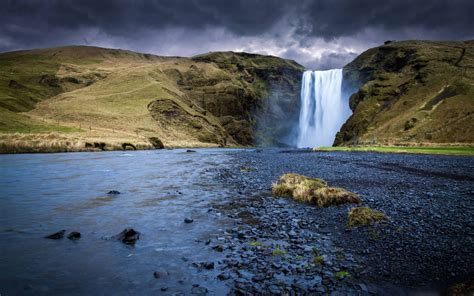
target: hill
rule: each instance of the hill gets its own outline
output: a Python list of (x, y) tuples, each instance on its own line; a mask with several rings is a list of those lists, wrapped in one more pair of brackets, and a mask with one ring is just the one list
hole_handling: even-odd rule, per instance
[[(121, 149), (123, 143), (130, 143), (139, 148), (152, 148), (157, 137), (168, 147), (244, 146), (259, 143), (274, 145), (290, 143), (284, 136), (289, 134), (299, 113), (299, 91), (302, 67), (293, 61), (273, 57), (243, 53), (225, 52), (210, 53), (189, 58), (173, 57), (164, 57), (121, 50), (82, 46), (70, 46), (58, 48), (0, 53), (0, 152), (51, 151), (73, 151), (88, 150), (92, 146), (103, 147), (101, 143), (105, 143), (105, 149)], [(281, 118), (287, 119), (282, 123)]]
[(337, 136), (334, 145), (369, 144), (385, 145), (420, 144), (440, 145), (453, 144), (461, 145), (474, 143), (473, 117), (474, 111), (474, 41), (458, 42), (405, 41), (401, 42), (389, 42), (385, 45), (367, 50), (344, 68), (344, 80), (346, 92), (353, 93), (349, 100), (353, 114), (343, 126)]

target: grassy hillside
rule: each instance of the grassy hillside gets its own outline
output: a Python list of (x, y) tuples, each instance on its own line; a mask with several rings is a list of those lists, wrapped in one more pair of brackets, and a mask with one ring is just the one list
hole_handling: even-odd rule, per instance
[(344, 68), (345, 88), (356, 92), (350, 97), (350, 104), (353, 114), (344, 125), (335, 140), (335, 145), (367, 144), (378, 145), (426, 143), (435, 144), (457, 143), (461, 145), (474, 143), (473, 117), (474, 113), (474, 41), (455, 42), (405, 41), (403, 42), (394, 42), (366, 51)]
[[(293, 62), (273, 57), (233, 53), (213, 53), (192, 58), (164, 57), (119, 50), (80, 46), (24, 51), (0, 54), (0, 151), (7, 152), (42, 151), (74, 151), (88, 149), (86, 143), (106, 143), (107, 149), (119, 149), (123, 143), (132, 143), (142, 148), (153, 147), (148, 138), (158, 137), (168, 146), (197, 146), (201, 147), (235, 145), (247, 145), (255, 143), (257, 131), (256, 118), (260, 116), (271, 119), (276, 116), (264, 110), (265, 101), (272, 97), (270, 84), (279, 79), (286, 79), (291, 96), (284, 99), (292, 102), (293, 118), (297, 114), (299, 80), (303, 67)], [(275, 134), (264, 134), (268, 139)]]

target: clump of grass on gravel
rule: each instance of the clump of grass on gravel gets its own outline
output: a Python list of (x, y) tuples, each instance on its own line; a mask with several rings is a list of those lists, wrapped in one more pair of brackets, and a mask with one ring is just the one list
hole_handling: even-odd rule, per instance
[(321, 256), (317, 256), (313, 258), (313, 263), (320, 266), (324, 265), (325, 262), (323, 256), (319, 255)]
[(272, 253), (273, 256), (282, 256), (287, 254), (287, 252), (286, 251), (279, 248), (277, 248), (273, 250)]
[(362, 226), (372, 224), (378, 222), (387, 221), (388, 217), (383, 213), (373, 209), (366, 207), (356, 207), (358, 208), (353, 208), (349, 211), (348, 218), (348, 226), (351, 227)]
[(350, 273), (347, 271), (340, 271), (335, 273), (335, 277), (339, 280), (341, 280), (345, 278), (350, 277)]
[(320, 207), (325, 207), (333, 205), (338, 205), (348, 203), (360, 203), (360, 199), (358, 195), (342, 188), (332, 187), (328, 187), (327, 182), (321, 179), (313, 178), (308, 177), (292, 173), (288, 173), (281, 176), (278, 182), (272, 185), (272, 191), (275, 196), (281, 196), (292, 197), (295, 201), (310, 203), (318, 205)]

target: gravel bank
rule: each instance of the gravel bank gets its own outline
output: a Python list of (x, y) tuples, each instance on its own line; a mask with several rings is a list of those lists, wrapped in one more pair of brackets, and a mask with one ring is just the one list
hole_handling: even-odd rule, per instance
[[(232, 167), (220, 170), (220, 179), (238, 192), (238, 198), (216, 207), (238, 221), (235, 228), (226, 230), (218, 239), (210, 242), (211, 247), (225, 250), (227, 256), (220, 266), (222, 273), (221, 279), (229, 282), (234, 293), (282, 292), (313, 293), (340, 292), (344, 293), (397, 295), (423, 292), (442, 293), (452, 284), (469, 278), (474, 272), (474, 203), (474, 158), (445, 156), (329, 152), (311, 153), (299, 150), (265, 150), (237, 151), (233, 156), (235, 161)], [(332, 186), (343, 187), (359, 194), (362, 199), (362, 204), (386, 213), (391, 220), (387, 223), (351, 229), (346, 226), (348, 210), (355, 205), (345, 205), (322, 209), (309, 205), (303, 205), (287, 199), (271, 198), (270, 187), (282, 173), (293, 172), (324, 179)]]

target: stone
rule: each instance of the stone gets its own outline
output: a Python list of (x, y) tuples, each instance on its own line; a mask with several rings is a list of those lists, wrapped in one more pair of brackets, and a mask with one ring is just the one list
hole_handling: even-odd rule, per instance
[(224, 247), (221, 245), (217, 245), (213, 247), (212, 248), (212, 249), (218, 252), (222, 252), (224, 251)]
[(154, 275), (154, 277), (158, 279), (161, 278), (168, 276), (170, 274), (166, 271), (155, 271), (153, 275)]
[(60, 230), (62, 231), (59, 231), (50, 235), (46, 236), (45, 237), (45, 238), (50, 239), (61, 239), (63, 238), (66, 231), (64, 230)]
[(217, 278), (222, 281), (230, 279), (230, 275), (227, 273), (222, 273), (218, 275)]
[(190, 224), (188, 223), (192, 223), (195, 221), (192, 219), (187, 217), (187, 218), (184, 219), (184, 222)]
[(122, 194), (118, 191), (116, 190), (112, 190), (107, 193), (111, 195), (115, 195)]
[(67, 237), (68, 239), (73, 240), (77, 240), (81, 238), (81, 233), (79, 232), (73, 231), (69, 233)]
[(140, 233), (136, 231), (132, 228), (127, 228), (122, 231), (122, 232), (115, 236), (116, 239), (121, 241), (125, 244), (130, 245), (134, 245), (139, 238), (140, 237)]

